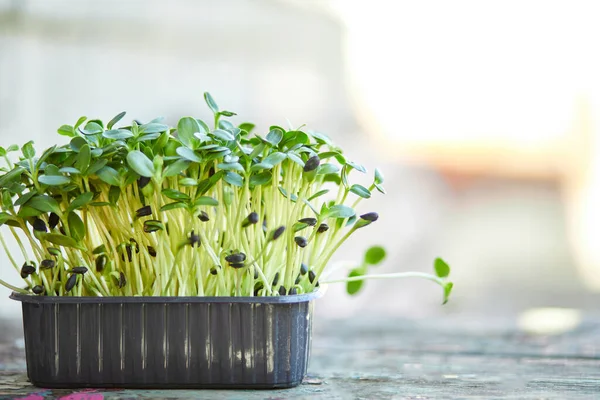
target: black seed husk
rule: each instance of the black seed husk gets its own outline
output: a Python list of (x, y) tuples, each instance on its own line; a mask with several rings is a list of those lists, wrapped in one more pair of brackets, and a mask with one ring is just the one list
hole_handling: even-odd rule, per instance
[(259, 269), (255, 268), (253, 270), (253, 277), (255, 280), (258, 279), (259, 275), (258, 270)]
[(302, 277), (303, 276), (299, 274), (296, 279), (295, 282), (296, 285), (300, 283)]
[(272, 240), (276, 240), (277, 239), (282, 235), (285, 230), (285, 226), (281, 226), (275, 230), (272, 237)]
[(49, 229), (54, 229), (57, 225), (59, 223), (60, 219), (58, 215), (52, 212), (49, 216), (48, 225), (51, 228)]
[(308, 226), (312, 226), (316, 225), (317, 221), (317, 219), (308, 217), (310, 218), (303, 218), (298, 221), (305, 224), (307, 224)]
[(49, 269), (53, 268), (56, 264), (54, 260), (46, 259), (40, 263), (40, 269)]
[(375, 212), (369, 212), (371, 213), (367, 213), (360, 216), (361, 219), (373, 222), (377, 220), (378, 218), (378, 214)]
[(35, 231), (46, 232), (47, 232), (47, 228), (45, 223), (42, 219), (38, 218), (36, 218), (33, 223), (33, 228)]
[(64, 235), (66, 235), (66, 230), (65, 232), (64, 227), (61, 226), (59, 229), (60, 233)]
[(230, 263), (238, 263), (242, 262), (246, 260), (246, 256), (244, 253), (240, 252), (241, 253), (237, 253), (229, 255), (225, 257), (225, 260)]
[(279, 281), (279, 276), (280, 276), (279, 272), (277, 272), (274, 277), (272, 282), (272, 286), (276, 286)]
[(96, 270), (97, 272), (101, 272), (103, 271), (107, 261), (107, 259), (106, 255), (102, 254), (95, 260), (95, 264)]
[(214, 166), (210, 166), (212, 167), (210, 168), (208, 173), (208, 177), (212, 177), (215, 173), (215, 169)]
[(73, 289), (77, 282), (77, 274), (72, 274), (67, 280), (67, 281), (65, 285), (65, 289), (68, 293), (69, 292)]
[(205, 211), (201, 211), (201, 212), (198, 216), (198, 217), (202, 222), (206, 222), (210, 220), (209, 216), (208, 215)]
[(44, 290), (43, 286), (37, 285), (32, 288), (33, 293), (38, 295), (43, 294), (45, 290)]
[(310, 283), (314, 283), (315, 279), (316, 279), (316, 275), (315, 275), (314, 271), (310, 270), (308, 275)]
[(217, 275), (218, 273), (218, 269), (216, 267), (212, 267), (210, 271), (211, 274), (213, 275)]
[(32, 265), (30, 265), (24, 264), (21, 269), (21, 276), (25, 275), (25, 277), (32, 274), (36, 271), (35, 267)]
[(308, 243), (306, 238), (301, 236), (296, 236), (294, 239), (295, 243), (300, 247), (302, 248), (306, 247)]
[(123, 288), (126, 284), (127, 283), (125, 275), (123, 272), (120, 272), (120, 276), (118, 284), (119, 288)]
[(291, 295), (295, 295), (297, 294), (297, 290), (296, 287), (293, 287), (290, 289), (288, 294)]
[(148, 252), (151, 257), (156, 257), (157, 253), (155, 249), (151, 246), (147, 246), (147, 248)]
[(321, 223), (317, 229), (317, 232), (320, 233), (326, 232), (329, 228), (329, 226), (327, 224), (323, 223), (322, 224)]
[(140, 177), (137, 181), (138, 188), (141, 189), (142, 189), (150, 182), (151, 178), (147, 177)]
[(84, 266), (77, 266), (79, 267), (74, 267), (72, 270), (73, 273), (78, 274), (85, 274), (88, 270), (88, 268)]
[(305, 173), (306, 172), (309, 172), (314, 170), (319, 167), (320, 162), (320, 158), (316, 155), (307, 160), (303, 169)]
[(284, 286), (280, 286), (278, 292), (279, 290), (279, 294), (282, 296), (286, 295), (286, 290)]
[(301, 263), (300, 273), (303, 275), (305, 275), (308, 271), (308, 267), (305, 263)]
[(238, 263), (230, 263), (229, 266), (236, 269), (242, 268), (246, 265), (242, 262)]
[(26, 279), (29, 275), (28, 274), (23, 272), (22, 270), (20, 273), (20, 275), (22, 279)]
[(192, 231), (188, 240), (189, 243), (193, 248), (194, 246), (199, 247), (201, 243), (200, 238), (199, 236), (195, 234), (193, 230)]
[(258, 222), (259, 218), (258, 214), (255, 212), (251, 212), (242, 223), (242, 227), (246, 227), (250, 225), (255, 224)]
[(136, 216), (139, 218), (144, 216), (148, 216), (152, 214), (152, 210), (150, 205), (139, 208), (140, 209), (136, 210)]

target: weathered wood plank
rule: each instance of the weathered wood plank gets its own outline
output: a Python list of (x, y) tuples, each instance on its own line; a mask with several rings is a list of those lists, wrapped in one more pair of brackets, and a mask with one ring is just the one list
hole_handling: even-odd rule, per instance
[(533, 336), (522, 333), (508, 320), (501, 323), (496, 322), (464, 323), (454, 316), (438, 320), (422, 322), (378, 319), (355, 321), (322, 321), (316, 326), (309, 375), (300, 387), (288, 390), (268, 391), (214, 391), (110, 390), (79, 391), (38, 389), (33, 387), (26, 381), (23, 349), (14, 333), (0, 337), (0, 398), (16, 398), (34, 394), (50, 399), (76, 393), (90, 395), (95, 394), (99, 398), (144, 398), (179, 399), (202, 398), (231, 399), (236, 398), (255, 399), (292, 397), (317, 399), (430, 398), (440, 399), (471, 398), (535, 399), (542, 398), (589, 398), (600, 394), (600, 354), (597, 350), (600, 336), (600, 318), (589, 317), (574, 331), (555, 336)]

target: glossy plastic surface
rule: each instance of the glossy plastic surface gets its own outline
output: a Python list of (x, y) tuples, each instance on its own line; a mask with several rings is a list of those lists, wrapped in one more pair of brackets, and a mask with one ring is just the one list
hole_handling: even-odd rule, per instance
[(28, 378), (35, 386), (57, 388), (94, 387), (152, 388), (280, 388), (297, 386), (306, 374), (311, 339), (313, 300), (321, 296), (323, 291), (304, 295), (271, 297), (104, 297), (57, 297), (31, 296), (13, 293), (11, 298), (22, 302)]

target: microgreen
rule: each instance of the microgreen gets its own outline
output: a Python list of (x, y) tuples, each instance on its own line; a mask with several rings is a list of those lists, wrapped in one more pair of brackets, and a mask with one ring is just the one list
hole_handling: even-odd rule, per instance
[[(352, 172), (368, 173), (365, 167), (344, 157), (325, 134), (271, 126), (266, 134), (252, 134), (255, 125), (246, 122), (236, 126), (228, 119), (237, 114), (220, 108), (210, 94), (205, 93), (204, 98), (213, 115), (211, 123), (187, 116), (180, 119), (175, 129), (163, 124), (161, 117), (146, 123), (135, 120), (128, 125), (119, 126), (126, 114), (121, 112), (106, 123), (81, 117), (74, 125), (61, 125), (57, 132), (69, 142), (37, 153), (32, 142), (0, 149), (0, 157), (7, 165), (0, 169), (0, 241), (11, 263), (26, 283), (24, 290), (1, 280), (11, 290), (39, 295), (82, 296), (265, 296), (308, 293), (315, 290), (331, 258), (340, 246), (359, 229), (378, 221), (376, 212), (357, 213), (358, 206), (377, 191), (384, 193), (382, 173), (376, 169), (370, 187), (351, 182)], [(345, 279), (350, 293), (358, 292), (364, 279), (383, 275), (366, 275), (369, 268), (382, 262), (385, 257), (385, 249), (373, 246), (365, 254), (364, 262)], [(435, 260), (436, 276), (423, 276), (441, 284), (447, 296), (452, 286), (446, 279), (450, 269), (442, 260)], [(19, 255), (11, 254), (2, 233), (12, 236), (19, 245)]]

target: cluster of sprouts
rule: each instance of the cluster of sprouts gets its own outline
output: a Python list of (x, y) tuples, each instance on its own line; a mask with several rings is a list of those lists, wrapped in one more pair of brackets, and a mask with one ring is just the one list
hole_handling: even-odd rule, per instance
[[(266, 296), (310, 293), (318, 287), (325, 268), (337, 249), (354, 233), (377, 221), (377, 212), (356, 212), (361, 202), (376, 191), (384, 193), (382, 174), (376, 169), (370, 187), (350, 183), (350, 173), (366, 173), (364, 166), (346, 159), (341, 150), (324, 134), (272, 126), (266, 135), (252, 134), (254, 126), (248, 122), (235, 126), (229, 120), (235, 113), (219, 109), (210, 95), (205, 92), (205, 99), (214, 116), (211, 126), (196, 118), (183, 117), (173, 129), (158, 119), (143, 123), (134, 120), (129, 126), (115, 127), (126, 113), (121, 113), (107, 123), (82, 117), (73, 125), (62, 125), (57, 133), (70, 138), (69, 143), (37, 154), (32, 143), (0, 149), (0, 156), (7, 163), (0, 178), (1, 207), (0, 218), (0, 240), (11, 262), (26, 283), (24, 288), (0, 281), (14, 291), (55, 296)], [(353, 270), (347, 279), (349, 291), (354, 292), (363, 275)], [(452, 283), (445, 281), (447, 274), (426, 276), (440, 284), (449, 293)], [(12, 236), (21, 251), (17, 254), (11, 254), (5, 235)], [(13, 160), (11, 156), (21, 150), (19, 160)]]

